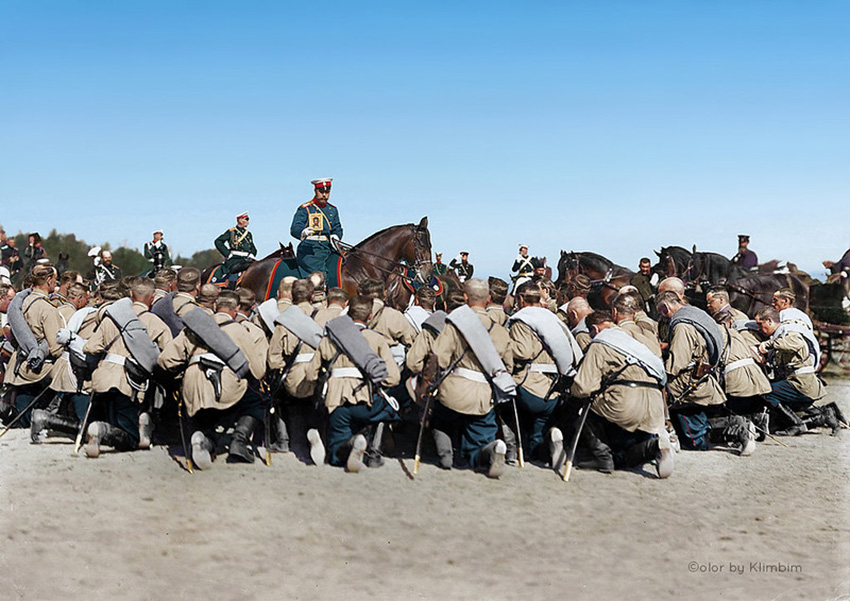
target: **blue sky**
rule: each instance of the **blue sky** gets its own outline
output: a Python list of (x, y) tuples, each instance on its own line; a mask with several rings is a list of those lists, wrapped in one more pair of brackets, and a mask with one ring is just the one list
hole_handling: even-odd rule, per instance
[(205, 248), (247, 208), (261, 255), (290, 240), (288, 229), (296, 207), (311, 197), (311, 178), (335, 177), (331, 201), (339, 207), (347, 241), (354, 243), (383, 227), (429, 216), (433, 243), (446, 259), (467, 248), (479, 274), (506, 276), (521, 241), (554, 263), (560, 250), (592, 250), (630, 267), (662, 245), (676, 244), (734, 255), (737, 233), (749, 233), (759, 258), (791, 260), (818, 276), (820, 259), (838, 259), (850, 243), (850, 115), (850, 35), (850, 4), (839, 2), (426, 2), (17, 1), (3, 0), (0, 9), (0, 221), (9, 232), (57, 229), (93, 242), (141, 248), (153, 229), (163, 227), (172, 250), (185, 255)]

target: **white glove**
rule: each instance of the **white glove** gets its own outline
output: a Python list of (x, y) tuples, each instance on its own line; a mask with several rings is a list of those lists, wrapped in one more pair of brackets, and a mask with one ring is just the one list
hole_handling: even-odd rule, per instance
[(650, 285), (654, 287), (658, 286), (659, 279), (660, 277), (658, 273), (653, 273), (653, 274), (650, 279)]
[(330, 234), (330, 243), (332, 247), (338, 254), (342, 255), (343, 253), (342, 249), (340, 246), (340, 237), (334, 234)]
[(300, 234), (300, 238), (302, 241), (306, 239), (310, 234), (311, 236), (312, 230), (309, 228), (304, 228)]

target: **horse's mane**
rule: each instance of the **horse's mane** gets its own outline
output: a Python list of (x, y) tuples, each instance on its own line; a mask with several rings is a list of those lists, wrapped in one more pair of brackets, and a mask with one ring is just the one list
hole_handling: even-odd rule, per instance
[(586, 252), (582, 252), (576, 253), (577, 255), (592, 258), (604, 264), (608, 269), (616, 265), (609, 259), (603, 256), (593, 252), (588, 251)]
[(355, 250), (367, 244), (372, 241), (376, 238), (381, 236), (390, 230), (414, 226), (414, 224), (411, 223), (407, 224), (403, 224), (391, 226), (378, 231), (372, 234), (365, 239), (356, 244), (351, 250)]

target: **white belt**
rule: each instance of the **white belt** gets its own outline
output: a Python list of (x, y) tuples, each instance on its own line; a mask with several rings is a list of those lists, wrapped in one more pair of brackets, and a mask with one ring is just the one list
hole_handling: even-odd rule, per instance
[(310, 235), (305, 238), (305, 240), (318, 241), (328, 241), (328, 236), (322, 235)]
[(551, 374), (557, 374), (558, 372), (557, 365), (553, 364), (538, 364), (534, 363), (529, 366), (529, 371)]
[(253, 257), (254, 256), (250, 253), (246, 251), (231, 250), (229, 256), (249, 257)]
[(798, 369), (793, 372), (793, 376), (794, 375), (813, 374), (817, 372), (813, 366), (807, 366)]
[(486, 376), (481, 372), (460, 367), (457, 367), (453, 373), (458, 376), (465, 378), (472, 381), (484, 383), (488, 383)]
[(724, 375), (728, 375), (732, 371), (741, 367), (748, 365), (755, 365), (755, 362), (753, 358), (746, 358), (734, 361), (726, 366), (724, 370)]
[(296, 356), (293, 362), (293, 364), (305, 363), (310, 362), (313, 358), (315, 353), (302, 353)]
[(205, 359), (226, 366), (225, 362), (220, 359), (219, 357), (212, 353), (202, 353), (204, 354), (194, 356), (190, 358), (188, 364), (191, 365), (199, 363), (203, 359)]
[(115, 354), (107, 353), (104, 359), (105, 361), (123, 366), (126, 361), (126, 357), (119, 355)]
[(356, 367), (341, 367), (332, 369), (330, 376), (332, 378), (355, 378), (362, 379), (363, 377), (361, 371)]
[(69, 351), (65, 351), (61, 354), (60, 358), (70, 363), (70, 356)]

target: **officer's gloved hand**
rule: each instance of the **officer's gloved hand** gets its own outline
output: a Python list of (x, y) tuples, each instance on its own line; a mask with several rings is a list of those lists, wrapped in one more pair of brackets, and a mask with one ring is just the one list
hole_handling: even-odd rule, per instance
[(302, 241), (306, 239), (310, 234), (311, 236), (311, 229), (309, 228), (304, 228), (300, 234), (300, 238)]
[(330, 234), (330, 243), (332, 247), (337, 253), (341, 255), (343, 254), (343, 250), (340, 246), (340, 237), (335, 234)]
[(67, 346), (70, 342), (72, 337), (72, 333), (70, 329), (62, 328), (58, 330), (56, 338), (58, 343), (63, 346)]

